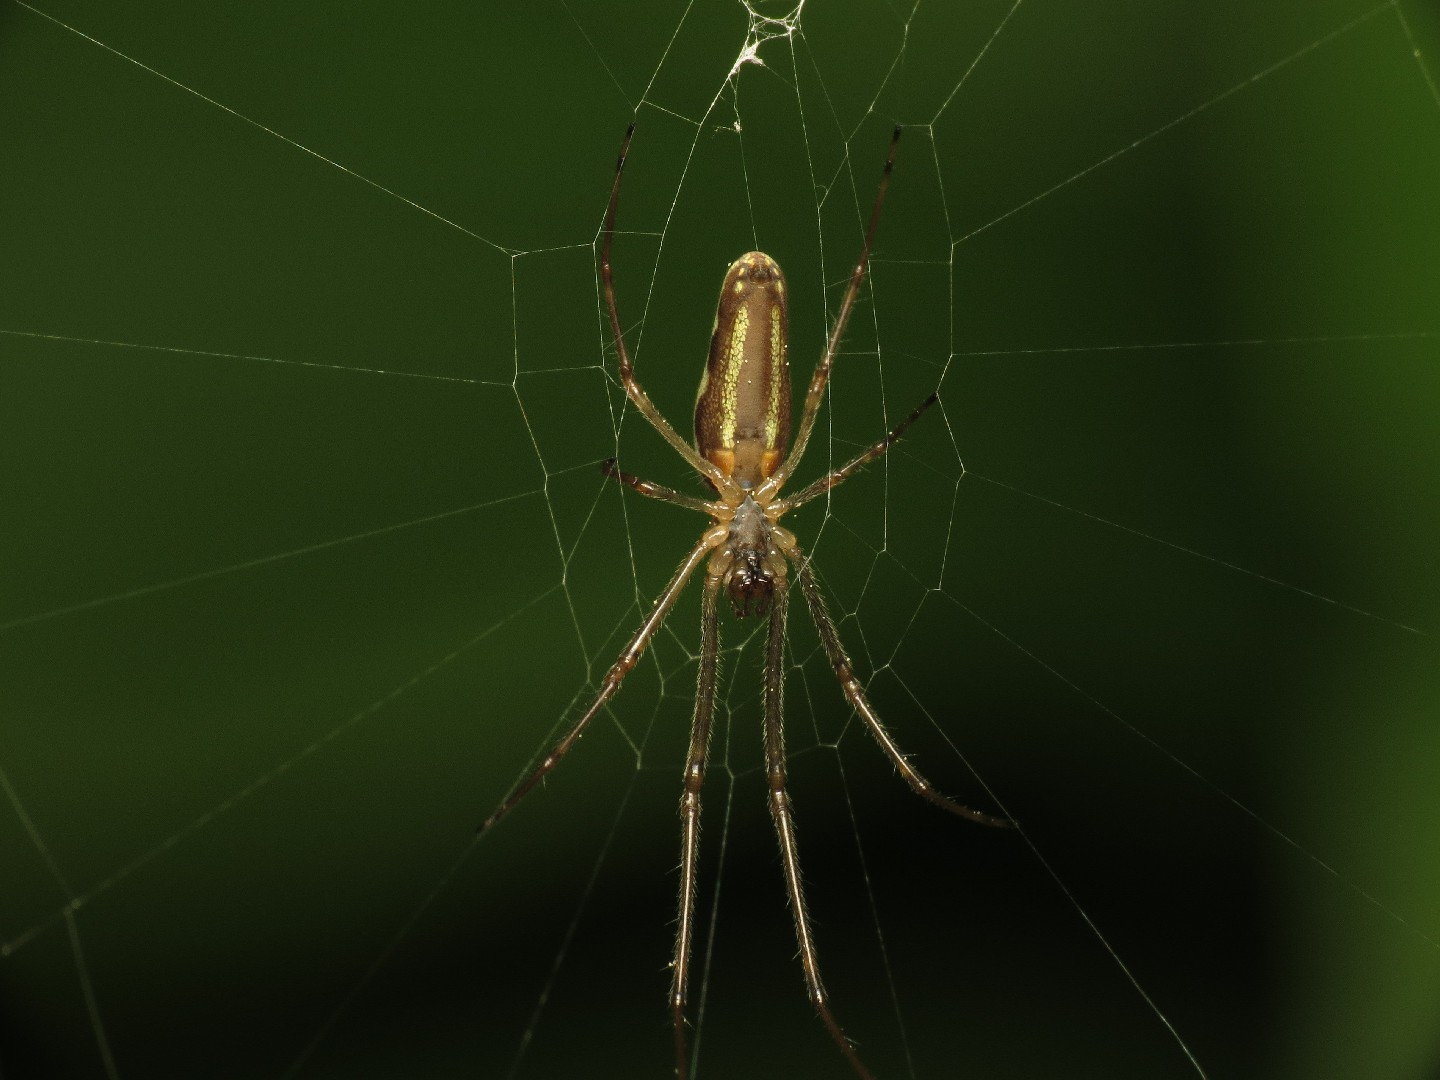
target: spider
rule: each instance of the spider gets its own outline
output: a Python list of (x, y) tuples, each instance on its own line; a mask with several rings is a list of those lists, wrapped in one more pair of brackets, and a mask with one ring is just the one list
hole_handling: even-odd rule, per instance
[(1012, 822), (958, 804), (937, 791), (908, 761), (880, 720), (853, 671), (807, 557), (780, 517), (824, 494), (885, 452), (938, 398), (932, 393), (896, 428), (857, 457), (783, 499), (778, 493), (800, 462), (813, 431), (828, 379), (865, 272), (902, 129), (894, 130), (861, 250), (825, 349), (811, 379), (793, 446), (789, 450), (791, 394), (787, 355), (787, 289), (775, 260), (760, 251), (744, 254), (729, 267), (722, 284), (707, 364), (701, 379), (695, 412), (695, 446), (688, 445), (657, 409), (634, 376), (617, 311), (611, 257), (623, 168), (636, 125), (631, 124), (622, 142), (604, 224), (601, 278), (622, 381), (629, 399), (653, 428), (707, 481), (717, 498), (707, 502), (619, 470), (613, 457), (602, 464), (604, 475), (650, 498), (706, 513), (713, 521), (682, 562), (608, 672), (589, 707), (480, 828), (481, 835), (496, 824), (558, 765), (621, 685), (664, 622), (690, 578), (704, 566), (698, 678), (680, 809), (682, 835), (677, 930), (671, 966), (670, 1006), (673, 1017), (676, 1077), (687, 1075), (685, 1021), (689, 967), (693, 942), (701, 798), (715, 697), (719, 643), (718, 599), (723, 590), (738, 618), (769, 615), (764, 680), (764, 739), (769, 798), (808, 996), (829, 1033), (859, 1078), (873, 1079), (834, 1016), (821, 979), (815, 942), (806, 908), (786, 773), (782, 718), (783, 652), (791, 569), (845, 697), (912, 790), (933, 804), (976, 823), (1004, 827)]

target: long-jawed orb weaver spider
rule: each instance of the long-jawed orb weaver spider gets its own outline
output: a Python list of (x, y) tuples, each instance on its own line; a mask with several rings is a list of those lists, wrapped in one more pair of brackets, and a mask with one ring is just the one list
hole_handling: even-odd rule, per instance
[(825, 493), (885, 452), (937, 399), (933, 393), (896, 428), (862, 454), (784, 499), (778, 493), (800, 461), (813, 431), (829, 375), (864, 276), (901, 131), (895, 128), (861, 250), (828, 342), (812, 377), (793, 446), (789, 449), (791, 395), (787, 355), (787, 293), (780, 267), (766, 254), (752, 251), (732, 263), (722, 284), (708, 360), (696, 400), (694, 448), (685, 442), (658, 410), (634, 377), (617, 310), (611, 260), (621, 176), (635, 126), (631, 124), (622, 142), (604, 224), (600, 271), (622, 382), (629, 399), (656, 431), (708, 482), (718, 498), (702, 500), (620, 471), (612, 457), (601, 466), (605, 475), (649, 497), (706, 513), (713, 522), (683, 561), (605, 677), (590, 706), (480, 828), (483, 835), (560, 763), (619, 687), (664, 622), (692, 574), (704, 564), (699, 668), (689, 747), (683, 775), (681, 873), (670, 998), (678, 1079), (687, 1077), (685, 1013), (694, 924), (701, 797), (715, 697), (719, 642), (718, 597), (725, 590), (737, 617), (769, 615), (764, 678), (764, 733), (770, 806), (809, 997), (830, 1034), (858, 1076), (873, 1080), (831, 1011), (821, 977), (801, 879), (791, 805), (786, 786), (782, 699), (784, 634), (792, 568), (844, 695), (910, 787), (930, 802), (961, 817), (996, 827), (1012, 822), (965, 807), (944, 796), (914, 769), (886, 730), (854, 674), (807, 558), (779, 518)]

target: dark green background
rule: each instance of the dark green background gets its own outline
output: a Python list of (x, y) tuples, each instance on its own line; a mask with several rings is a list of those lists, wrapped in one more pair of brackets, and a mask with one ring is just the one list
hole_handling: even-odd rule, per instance
[[(0, 829), (0, 1070), (6, 1078), (105, 1076), (98, 1030), (121, 1077), (416, 1076), (666, 1076), (670, 1056), (664, 993), (674, 903), (678, 780), (697, 636), (693, 594), (615, 704), (553, 780), (478, 847), (472, 832), (599, 676), (702, 522), (602, 483), (600, 459), (696, 491), (679, 462), (622, 402), (608, 354), (592, 253), (620, 133), (638, 118), (616, 253), (623, 315), (648, 390), (684, 430), (724, 265), (758, 245), (789, 272), (796, 371), (808, 372), (852, 259), (892, 123), (908, 125), (866, 290), (804, 476), (877, 437), (936, 386), (943, 402), (885, 461), (793, 520), (817, 559), (857, 665), (896, 735), (945, 791), (1020, 819), (1023, 838), (951, 821), (911, 797), (849, 715), (797, 608), (788, 689), (793, 788), (819, 941), (837, 1012), (879, 1077), (1185, 1077), (1197, 1072), (1062, 891), (1072, 894), (1211, 1077), (1434, 1078), (1440, 1065), (1440, 745), (1436, 685), (1440, 253), (1439, 19), (1420, 0), (1154, 3), (1011, 3), (809, 3), (794, 37), (769, 40), (733, 79), (747, 17), (736, 3), (331, 4), (51, 1), (45, 11), (154, 72), (7, 0), (0, 27), (0, 759), (8, 789)], [(726, 690), (707, 800), (702, 910), (720, 899), (711, 975), (695, 985), (701, 1078), (848, 1075), (805, 1001), (760, 782), (755, 629), (727, 620)]]

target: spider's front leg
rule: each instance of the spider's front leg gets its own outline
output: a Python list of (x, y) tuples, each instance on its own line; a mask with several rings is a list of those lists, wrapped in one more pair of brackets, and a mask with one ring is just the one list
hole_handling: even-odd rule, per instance
[(671, 1006), (673, 1018), (677, 1079), (685, 1080), (687, 1073), (685, 1023), (689, 967), (693, 941), (702, 788), (714, 705), (719, 644), (718, 601), (724, 570), (723, 564), (712, 558), (706, 577), (702, 599), (701, 646), (695, 703), (689, 747), (685, 767), (680, 812), (682, 820), (681, 870), (676, 937), (672, 962)]
[(777, 534), (785, 543), (785, 552), (796, 568), (797, 576), (824, 648), (845, 696), (912, 790), (930, 802), (956, 815), (984, 825), (1005, 828), (1015, 825), (1011, 819), (978, 811), (954, 801), (941, 793), (912, 766), (886, 729), (854, 674), (811, 567), (788, 531), (777, 529)]
[(578, 740), (604, 705), (619, 689), (625, 677), (634, 666), (664, 622), (693, 572), (714, 548), (724, 542), (728, 531), (722, 526), (714, 526), (706, 532), (700, 541), (681, 564), (643, 622), (606, 675), (599, 690), (588, 708), (538, 765), (489, 816), (477, 832), (482, 836), (493, 827), (555, 768)]
[(862, 1080), (873, 1080), (873, 1076), (862, 1062), (831, 1011), (820, 974), (818, 957), (804, 895), (792, 809), (787, 787), (783, 725), (783, 673), (785, 625), (788, 602), (788, 585), (781, 560), (782, 573), (775, 574), (765, 666), (764, 711), (765, 751), (771, 813), (781, 853), (783, 870), (803, 969), (810, 999), (834, 1041)]

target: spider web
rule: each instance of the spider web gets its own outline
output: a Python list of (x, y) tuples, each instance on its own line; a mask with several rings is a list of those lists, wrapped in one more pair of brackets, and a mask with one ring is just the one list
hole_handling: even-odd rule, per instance
[[(636, 117), (616, 254), (622, 316), (646, 389), (684, 431), (723, 266), (751, 245), (775, 254), (790, 275), (796, 375), (817, 357), (859, 243), (891, 125), (907, 126), (872, 265), (801, 479), (849, 457), (938, 387), (941, 403), (888, 456), (794, 518), (879, 712), (942, 791), (1021, 821), (1015, 836), (953, 822), (914, 799), (849, 715), (799, 603), (789, 626), (787, 729), (804, 867), (828, 986), (839, 1017), (878, 1076), (1433, 1076), (1440, 1061), (1435, 691), (1437, 334), (1440, 24), (1418, 3), (1212, 4), (1188, 13), (1138, 4), (786, 5), (721, 3), (345, 9), (12, 2), (0, 10), (5, 148), (0, 427), (5, 448), (1, 708), (0, 1068), (5, 1076), (665, 1076), (678, 784), (699, 639), (693, 590), (615, 702), (541, 792), (477, 845), (471, 831), (576, 713), (702, 523), (601, 482), (599, 460), (690, 490), (683, 466), (623, 402), (598, 294), (593, 252), (620, 134)], [(845, 1075), (804, 996), (759, 776), (758, 629), (726, 618), (719, 722), (707, 789), (692, 1034), (700, 1076)]]

